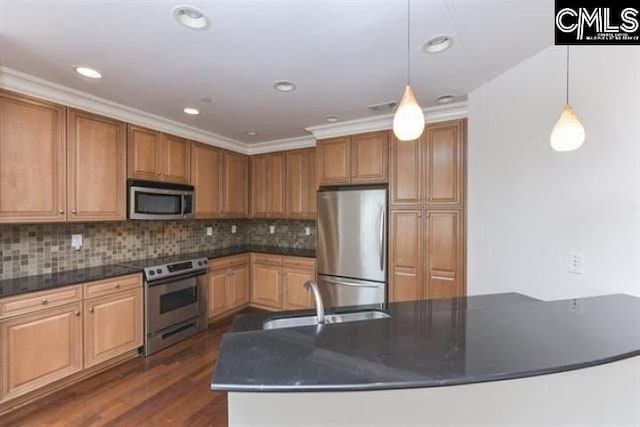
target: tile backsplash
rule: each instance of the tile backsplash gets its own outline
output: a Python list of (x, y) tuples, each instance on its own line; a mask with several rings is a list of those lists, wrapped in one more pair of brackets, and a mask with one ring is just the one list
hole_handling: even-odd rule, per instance
[[(312, 220), (270, 220), (254, 219), (226, 220), (139, 221), (87, 223), (0, 225), (0, 280), (31, 275), (51, 273), (141, 259), (244, 245), (258, 245), (307, 249), (316, 249), (316, 222)], [(83, 234), (83, 247), (75, 251), (71, 246), (71, 234)], [(213, 236), (206, 236), (206, 227), (213, 227)], [(305, 235), (305, 227), (310, 227), (311, 236)], [(231, 233), (232, 224), (237, 226), (237, 233)], [(274, 234), (270, 234), (270, 226), (275, 226)]]

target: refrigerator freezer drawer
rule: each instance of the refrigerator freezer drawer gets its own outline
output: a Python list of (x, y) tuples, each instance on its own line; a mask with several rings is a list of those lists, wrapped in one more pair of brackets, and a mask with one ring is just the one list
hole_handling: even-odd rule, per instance
[(386, 284), (379, 282), (373, 282), (332, 276), (318, 275), (318, 284), (325, 306), (329, 307), (380, 304), (385, 303), (386, 291)]

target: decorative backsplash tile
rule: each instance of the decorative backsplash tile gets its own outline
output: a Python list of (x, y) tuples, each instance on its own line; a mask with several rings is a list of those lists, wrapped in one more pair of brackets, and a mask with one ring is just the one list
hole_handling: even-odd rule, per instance
[[(306, 249), (316, 249), (316, 223), (312, 220), (266, 220), (258, 219), (226, 220), (160, 221), (130, 221), (122, 222), (10, 225), (0, 225), (0, 280), (31, 275), (43, 274), (123, 262), (133, 260), (252, 244), (257, 245)], [(83, 234), (83, 247), (75, 251), (71, 246), (71, 234)], [(213, 236), (206, 236), (206, 227), (213, 227)], [(237, 226), (237, 233), (231, 233), (232, 224)], [(305, 227), (310, 227), (311, 235), (305, 235)], [(269, 228), (273, 224), (275, 233), (270, 235)]]

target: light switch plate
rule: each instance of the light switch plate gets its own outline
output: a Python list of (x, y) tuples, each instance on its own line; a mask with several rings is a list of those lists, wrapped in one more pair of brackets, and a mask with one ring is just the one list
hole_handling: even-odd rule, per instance
[(231, 228), (231, 233), (234, 234), (237, 232), (237, 227), (236, 225), (232, 225)]
[(305, 227), (305, 234), (306, 236), (310, 236), (311, 233), (310, 228), (311, 227)]
[(206, 227), (206, 235), (208, 236), (212, 236), (213, 234), (213, 228), (211, 227)]
[(275, 226), (271, 225), (273, 226), (269, 226), (269, 230), (270, 234), (274, 234), (275, 232)]
[(569, 252), (568, 269), (569, 273), (581, 275), (584, 274), (584, 258), (582, 253), (574, 252)]
[(81, 234), (73, 234), (71, 237), (71, 245), (73, 249), (78, 250), (83, 246), (83, 235)]

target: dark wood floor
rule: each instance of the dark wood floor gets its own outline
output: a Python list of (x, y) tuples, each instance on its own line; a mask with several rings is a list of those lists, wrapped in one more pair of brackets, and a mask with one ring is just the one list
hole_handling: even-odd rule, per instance
[(222, 334), (230, 329), (230, 323), (220, 325), (210, 325), (209, 330), (198, 334), (180, 343), (147, 358), (141, 357), (126, 362), (105, 372), (83, 381), (1, 417), (0, 426), (41, 426), (45, 425), (76, 426), (152, 426), (162, 425), (227, 427), (227, 393), (213, 393), (208, 389), (217, 358)]

